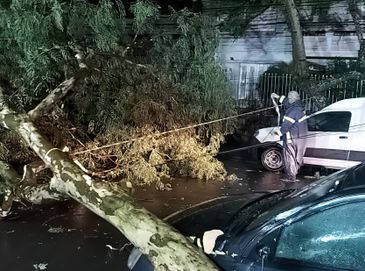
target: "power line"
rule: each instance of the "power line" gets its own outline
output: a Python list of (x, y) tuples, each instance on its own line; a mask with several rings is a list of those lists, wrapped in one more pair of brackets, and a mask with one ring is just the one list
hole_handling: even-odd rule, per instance
[(230, 120), (249, 115), (251, 115), (270, 110), (275, 108), (275, 106), (271, 106), (273, 107), (269, 107), (262, 109), (256, 110), (249, 112), (232, 116), (227, 117), (214, 120), (201, 123), (184, 127), (179, 128), (163, 132), (145, 136), (135, 138), (118, 142), (102, 146), (87, 150), (71, 153), (74, 155), (78, 155), (92, 152), (100, 150), (118, 146), (126, 144), (145, 139), (164, 136), (165, 135), (179, 132), (199, 127), (216, 123)]
[[(365, 123), (360, 123), (360, 124), (349, 126), (349, 131), (337, 132), (319, 131), (315, 133), (308, 135), (298, 137), (292, 139), (307, 139), (324, 136), (335, 135), (340, 135), (344, 133), (354, 134), (360, 132), (358, 131), (350, 131), (350, 128), (363, 127), (365, 127)], [(232, 153), (238, 151), (248, 150), (262, 147), (276, 145), (274, 144), (278, 144), (283, 141), (280, 139), (281, 140), (267, 142), (238, 148), (231, 150), (217, 153), (220, 154), (225, 154)], [(270, 132), (273, 132), (276, 127), (273, 127), (272, 131)], [(365, 132), (365, 128), (364, 130), (360, 131), (361, 132)]]

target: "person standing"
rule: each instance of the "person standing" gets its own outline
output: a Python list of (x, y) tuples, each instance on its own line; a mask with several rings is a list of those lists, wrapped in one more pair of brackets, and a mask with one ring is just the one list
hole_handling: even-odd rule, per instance
[(301, 137), (307, 128), (307, 125), (305, 111), (298, 92), (294, 91), (288, 92), (288, 97), (282, 96), (281, 97), (275, 93), (272, 94), (272, 98), (279, 99), (279, 102), (284, 106), (284, 116), (283, 116), (279, 134), (282, 138), (283, 142), (283, 151), (284, 169), (285, 177), (281, 180), (288, 182), (297, 182), (296, 176), (303, 163), (303, 159), (305, 148), (305, 138)]

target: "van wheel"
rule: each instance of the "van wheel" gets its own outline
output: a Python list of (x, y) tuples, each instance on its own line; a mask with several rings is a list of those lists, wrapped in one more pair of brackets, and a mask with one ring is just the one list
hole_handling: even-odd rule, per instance
[(261, 157), (261, 162), (264, 168), (270, 171), (278, 171), (282, 169), (283, 167), (283, 162), (284, 164), (282, 151), (280, 148), (276, 147), (269, 147), (262, 152)]

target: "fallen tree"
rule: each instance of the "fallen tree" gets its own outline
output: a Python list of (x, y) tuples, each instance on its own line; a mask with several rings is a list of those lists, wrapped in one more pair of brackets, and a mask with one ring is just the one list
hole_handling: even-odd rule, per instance
[[(158, 8), (149, 1), (138, 1), (129, 8), (135, 17), (132, 30), (137, 35), (132, 39), (123, 1), (105, 0), (96, 5), (86, 0), (77, 1), (47, 0), (43, 1), (9, 1), (0, 7), (0, 31), (3, 38), (0, 43), (0, 85), (5, 88), (1, 92), (0, 117), (1, 125), (8, 131), (2, 131), (0, 141), (0, 193), (1, 215), (7, 215), (14, 200), (24, 200), (37, 204), (50, 200), (69, 198), (76, 200), (117, 227), (133, 244), (150, 257), (158, 270), (216, 270), (203, 253), (195, 250), (193, 245), (173, 229), (142, 208), (138, 207), (129, 196), (121, 191), (116, 183), (151, 184), (162, 186), (159, 179), (183, 175), (209, 180), (224, 177), (226, 173), (222, 164), (214, 158), (220, 142), (215, 135), (226, 131), (229, 125), (219, 124), (175, 135), (174, 139), (155, 137), (147, 142), (129, 140), (163, 132), (197, 123), (230, 115), (233, 109), (230, 97), (228, 80), (213, 58), (216, 46), (216, 31), (212, 26), (216, 20), (185, 11), (170, 14), (177, 25), (178, 38), (161, 30), (155, 23), (159, 15)], [(91, 149), (119, 141), (133, 142), (124, 145), (89, 153)], [(65, 145), (70, 150), (70, 154), (63, 152)], [(25, 170), (23, 176), (19, 174), (23, 165)], [(77, 156), (78, 162), (71, 160), (77, 157), (75, 153), (83, 153)], [(36, 25), (31, 30), (28, 25)]]
[[(202, 252), (196, 249), (192, 243), (174, 229), (143, 208), (136, 205), (131, 197), (106, 182), (97, 182), (88, 175), (63, 151), (55, 147), (41, 134), (33, 123), (32, 116), (39, 116), (38, 109), (31, 110), (31, 114), (21, 114), (12, 110), (7, 106), (3, 96), (3, 91), (0, 87), (0, 120), (3, 127), (17, 133), (32, 150), (38, 155), (53, 174), (49, 184), (39, 186), (21, 185), (25, 183), (32, 183), (28, 167), (22, 180), (11, 166), (5, 162), (0, 162), (0, 171), (1, 179), (6, 181), (5, 212), (9, 209), (12, 199), (20, 196), (34, 202), (38, 199), (54, 199), (69, 197), (77, 201), (113, 225), (138, 248), (151, 259), (157, 270), (218, 270)], [(45, 101), (55, 96), (53, 92), (41, 104), (53, 105)], [(45, 107), (40, 105), (39, 110), (45, 111)]]

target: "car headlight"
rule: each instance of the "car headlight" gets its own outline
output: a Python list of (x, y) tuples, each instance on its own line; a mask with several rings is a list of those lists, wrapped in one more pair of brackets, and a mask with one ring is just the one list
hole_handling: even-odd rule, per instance
[(127, 265), (130, 270), (132, 270), (142, 255), (141, 251), (139, 249), (135, 248), (131, 251), (131, 252), (128, 258)]

